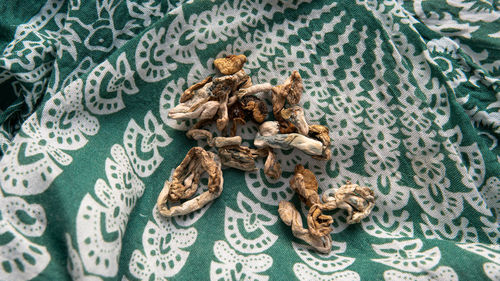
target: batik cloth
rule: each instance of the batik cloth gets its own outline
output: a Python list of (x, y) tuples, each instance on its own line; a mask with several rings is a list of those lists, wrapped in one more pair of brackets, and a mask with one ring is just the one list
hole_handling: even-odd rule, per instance
[[(0, 143), (0, 280), (296, 280), (500, 280), (499, 216), (500, 212), (500, 2), (464, 0), (394, 1), (195, 1), (119, 0), (79, 1), (3, 1), (0, 5), (0, 120), (1, 124)], [(301, 102), (309, 122), (330, 128), (332, 160), (320, 162), (296, 150), (277, 152), (284, 174), (276, 181), (265, 178), (260, 159), (256, 173), (224, 168), (224, 189), (221, 196), (210, 205), (190, 215), (168, 218), (159, 216), (155, 203), (163, 184), (191, 147), (207, 145), (187, 138), (184, 131), (194, 123), (168, 119), (167, 112), (178, 103), (182, 90), (214, 73), (213, 59), (230, 54), (245, 54), (249, 60), (243, 67), (255, 83), (280, 84), (296, 69), (303, 77), (304, 93)], [(320, 192), (342, 185), (348, 180), (374, 189), (377, 203), (371, 215), (356, 225), (347, 225), (344, 210), (333, 211), (332, 252), (325, 256), (307, 248), (278, 217), (277, 207), (281, 200), (293, 201), (304, 214), (305, 210), (288, 184), (296, 164), (301, 164), (316, 173)], [(252, 145), (258, 126), (250, 122), (238, 130), (246, 145)]]

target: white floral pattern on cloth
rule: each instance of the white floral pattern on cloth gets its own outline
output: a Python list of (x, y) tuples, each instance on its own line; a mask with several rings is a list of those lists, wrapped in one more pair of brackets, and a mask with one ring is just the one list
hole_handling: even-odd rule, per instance
[[(17, 123), (0, 128), (0, 187), (7, 212), (2, 204), (0, 243), (0, 279), (25, 279), (61, 276), (55, 261), (62, 255), (52, 241), (67, 241), (68, 273), (75, 279), (186, 279), (189, 266), (207, 265), (192, 278), (232, 279), (245, 278), (263, 280), (294, 275), (301, 280), (356, 280), (370, 278), (391, 280), (470, 279), (474, 274), (499, 280), (498, 249), (485, 243), (498, 244), (500, 240), (498, 191), (500, 160), (498, 143), (499, 121), (500, 58), (491, 46), (498, 46), (498, 4), (481, 1), (359, 1), (347, 5), (340, 1), (182, 1), (134, 0), (48, 1), (39, 4), (40, 12), (17, 27), (14, 38), (0, 54), (0, 80), (26, 106)], [(158, 217), (150, 203), (174, 165), (170, 152), (193, 143), (169, 136), (172, 129), (188, 129), (193, 123), (167, 119), (168, 110), (175, 105), (184, 89), (214, 73), (213, 59), (233, 53), (244, 53), (248, 59), (244, 69), (257, 82), (281, 83), (292, 70), (298, 70), (304, 80), (305, 93), (301, 102), (309, 122), (329, 126), (332, 140), (332, 159), (324, 163), (296, 151), (277, 152), (284, 171), (282, 179), (269, 182), (261, 171), (262, 161), (258, 159), (259, 172), (243, 174), (232, 170), (223, 171), (234, 181), (214, 204), (190, 215), (167, 219)], [(335, 236), (340, 240), (329, 259), (309, 251), (301, 252), (284, 241), (283, 225), (277, 218), (276, 207), (280, 200), (295, 200), (289, 182), (294, 166), (301, 163), (318, 175), (320, 193), (349, 181), (374, 188), (378, 200), (371, 216), (363, 220), (360, 227), (347, 227), (343, 211), (333, 212)], [(376, 250), (363, 256), (356, 254), (348, 237), (355, 232)], [(48, 213), (54, 213), (53, 198), (70, 200), (59, 213), (72, 214), (67, 225)], [(257, 126), (250, 123), (247, 129), (239, 129), (246, 145), (251, 145)], [(446, 248), (461, 262), (473, 261), (467, 270), (453, 266)], [(357, 269), (368, 264), (378, 269), (375, 277)], [(103, 158), (99, 165), (88, 165), (85, 160), (94, 156)], [(17, 252), (14, 259), (4, 258), (15, 243)], [(87, 171), (91, 176), (74, 179), (74, 171)], [(107, 159), (95, 152), (112, 149)], [(220, 214), (220, 220), (206, 221), (215, 212)], [(217, 228), (210, 236), (199, 235), (207, 229)], [(424, 260), (425, 272), (414, 267)], [(210, 254), (197, 256), (199, 248)], [(70, 181), (80, 188), (71, 190)]]
[(457, 246), (465, 250), (481, 256), (491, 261), (492, 262), (487, 262), (483, 264), (484, 273), (492, 280), (497, 280), (500, 275), (500, 248), (499, 244), (489, 245), (478, 243), (464, 243), (462, 244), (457, 244)]
[(332, 246), (332, 251), (328, 254), (325, 255), (317, 253), (307, 245), (292, 243), (294, 249), (297, 254), (304, 263), (296, 263), (292, 266), (296, 277), (300, 280), (360, 280), (359, 274), (354, 271), (344, 270), (355, 262), (355, 258), (341, 256), (340, 254), (346, 251), (346, 243), (342, 243), (333, 241)]
[(458, 276), (452, 268), (445, 266), (438, 266), (441, 256), (440, 249), (436, 247), (426, 250), (422, 250), (423, 242), (419, 239), (400, 241), (395, 240), (390, 243), (382, 244), (371, 244), (376, 253), (384, 258), (371, 259), (374, 261), (391, 267), (398, 270), (388, 270), (384, 272), (384, 280), (400, 280), (401, 278), (409, 280), (458, 280)]
[(51, 257), (46, 247), (30, 241), (30, 238), (39, 237), (44, 233), (47, 224), (46, 215), (43, 207), (37, 204), (30, 204), (21, 198), (14, 196), (5, 198), (0, 191), (0, 279), (5, 280), (29, 280), (35, 277), (47, 267), (50, 261)]
[(4, 180), (3, 191), (20, 195), (37, 194), (45, 191), (62, 170), (56, 163), (66, 166), (72, 162), (72, 158), (65, 151), (77, 150), (86, 145), (87, 141), (86, 135), (96, 135), (99, 129), (99, 124), (96, 118), (90, 115), (84, 108), (82, 103), (83, 95), (82, 91), (83, 83), (81, 79), (77, 79), (65, 88), (63, 92), (56, 95), (45, 106), (39, 119), (37, 112), (31, 116), (23, 125), (20, 135), (20, 140), (13, 144), (5, 153), (4, 161), (0, 164), (0, 177)]
[(240, 210), (235, 211), (228, 207), (226, 207), (224, 222), (225, 222), (224, 231), (225, 237), (228, 242), (220, 240), (215, 242), (213, 249), (215, 256), (218, 261), (212, 261), (210, 268), (210, 280), (232, 280), (236, 279), (241, 280), (268, 280), (268, 276), (261, 274), (272, 266), (273, 260), (271, 256), (262, 253), (271, 247), (276, 241), (278, 237), (266, 228), (277, 223), (277, 217), (262, 208), (260, 204), (254, 202), (238, 191), (237, 198), (237, 204)]
[(153, 209), (153, 215), (154, 221), (148, 221), (143, 233), (142, 244), (144, 248), (143, 252), (135, 249), (129, 263), (129, 268), (130, 272), (133, 276), (142, 280), (151, 280), (152, 277), (155, 280), (163, 280), (167, 278), (175, 276), (183, 267), (190, 253), (183, 249), (192, 245), (195, 241), (197, 237), (197, 232), (194, 227), (182, 228), (176, 227), (172, 219), (163, 217), (159, 213), (156, 204)]
[[(129, 216), (137, 201), (143, 195), (145, 184), (138, 178), (149, 176), (163, 159), (155, 152), (153, 155), (151, 166), (144, 170), (137, 166), (139, 162), (137, 156), (142, 151), (157, 151), (158, 147), (166, 146), (171, 140), (155, 117), (149, 111), (143, 119), (148, 132), (138, 126), (135, 120), (131, 119), (123, 136), (124, 144), (127, 149), (120, 145), (116, 144), (111, 148), (112, 159), (107, 158), (105, 167), (107, 176), (107, 182), (99, 178), (95, 184), (94, 191), (98, 201), (88, 194), (83, 199), (79, 209), (76, 224), (76, 232), (78, 247), (83, 265), (88, 272), (110, 277), (115, 276), (118, 270), (118, 264), (122, 246), (122, 240)], [(140, 147), (136, 145), (137, 134), (141, 134), (144, 138)]]

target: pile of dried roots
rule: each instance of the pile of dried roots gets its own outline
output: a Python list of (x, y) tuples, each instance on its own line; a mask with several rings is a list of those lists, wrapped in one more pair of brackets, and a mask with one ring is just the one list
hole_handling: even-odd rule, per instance
[[(327, 127), (317, 124), (308, 124), (305, 118), (304, 109), (299, 105), (303, 90), (302, 79), (298, 71), (293, 71), (289, 78), (281, 85), (273, 86), (268, 83), (253, 85), (251, 79), (242, 68), (247, 58), (243, 55), (232, 55), (227, 57), (216, 59), (214, 64), (219, 73), (214, 77), (209, 77), (185, 90), (180, 98), (180, 103), (168, 112), (168, 117), (175, 119), (198, 121), (186, 133), (187, 137), (197, 140), (206, 140), (208, 145), (217, 149), (217, 154), (198, 147), (192, 148), (181, 163), (175, 170), (170, 181), (166, 181), (157, 203), (160, 213), (165, 216), (184, 215), (199, 209), (220, 195), (223, 188), (222, 165), (246, 171), (256, 171), (255, 159), (265, 156), (264, 173), (268, 178), (277, 179), (281, 177), (282, 170), (274, 149), (288, 150), (298, 149), (318, 160), (329, 160), (331, 156), (329, 131)], [(292, 203), (284, 201), (279, 203), (279, 213), (281, 218), (287, 225), (291, 225), (293, 235), (305, 241), (320, 252), (326, 253), (330, 251), (332, 241), (330, 237), (332, 217), (322, 213), (339, 207), (348, 211), (347, 223), (356, 223), (367, 216), (374, 206), (374, 195), (372, 190), (349, 182), (338, 189), (333, 189), (323, 195), (321, 201), (318, 192), (318, 184), (313, 173), (301, 165), (297, 165), (290, 185), (309, 209), (307, 216), (307, 229), (303, 228), (300, 214)], [(251, 121), (261, 124), (254, 140), (254, 148), (243, 146), (241, 137), (236, 135), (237, 127)], [(269, 112), (266, 103), (255, 94), (271, 92), (273, 121), (266, 121)], [(209, 178), (207, 191), (193, 198), (198, 188), (201, 175), (206, 172)], [(202, 128), (214, 122), (221, 136), (215, 137), (210, 131)], [(177, 202), (181, 200), (188, 200), (179, 205), (168, 207), (166, 202)]]

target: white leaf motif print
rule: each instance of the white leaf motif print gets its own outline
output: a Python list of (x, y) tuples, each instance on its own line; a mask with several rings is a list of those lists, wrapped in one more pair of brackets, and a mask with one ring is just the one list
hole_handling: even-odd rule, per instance
[(346, 242), (340, 242), (332, 241), (332, 251), (328, 254), (318, 254), (315, 250), (311, 249), (306, 245), (299, 244), (292, 242), (293, 248), (298, 255), (307, 265), (315, 270), (323, 272), (334, 272), (338, 271), (343, 270), (355, 262), (355, 258), (341, 256), (337, 254), (345, 252), (346, 246)]
[(66, 87), (60, 92), (48, 100), (39, 118), (37, 112), (30, 116), (23, 124), (19, 140), (15, 142), (6, 152), (0, 168), (0, 178), (4, 180), (2, 189), (7, 192), (20, 195), (37, 194), (41, 193), (47, 189), (51, 183), (62, 171), (56, 163), (66, 166), (72, 162), (72, 157), (64, 152), (64, 150), (77, 150), (86, 145), (87, 141), (86, 135), (96, 135), (99, 129), (99, 124), (97, 119), (84, 110), (82, 103), (82, 91), (83, 83), (81, 79), (77, 79)]
[(167, 62), (167, 58), (170, 54), (171, 50), (168, 45), (165, 27), (161, 27), (157, 30), (154, 28), (145, 33), (142, 37), (137, 47), (135, 55), (136, 68), (139, 75), (145, 82), (156, 82), (168, 77), (174, 68), (175, 64)]
[(301, 263), (296, 263), (293, 267), (294, 275), (301, 281), (357, 281), (361, 280), (359, 274), (356, 272), (349, 270), (331, 273), (329, 274), (321, 274), (311, 269), (305, 265)]
[[(240, 211), (235, 211), (228, 207), (226, 207), (225, 215), (224, 232), (227, 240), (233, 248), (243, 253), (256, 253), (264, 251), (274, 244), (278, 237), (278, 236), (269, 231), (266, 227), (270, 226), (276, 223), (277, 217), (262, 208), (259, 203), (255, 203), (238, 191), (237, 197), (237, 201)], [(253, 236), (257, 236), (254, 238), (249, 238)]]
[(212, 261), (210, 268), (210, 280), (228, 280), (226, 281), (235, 280), (268, 280), (268, 276), (260, 275), (259, 273), (266, 271), (272, 266), (273, 260), (268, 254), (262, 254), (243, 256), (238, 254), (224, 241), (216, 241), (214, 245), (214, 253), (219, 262)]
[(385, 256), (385, 258), (373, 259), (373, 261), (384, 264), (403, 271), (413, 272), (417, 273), (426, 271), (431, 269), (438, 264), (441, 257), (441, 253), (437, 247), (435, 247), (425, 251), (421, 251), (423, 244), (420, 239), (413, 239), (415, 240), (399, 241), (395, 240), (390, 243), (378, 245), (374, 244), (372, 246), (375, 252), (380, 255)]
[(156, 204), (153, 209), (154, 221), (148, 221), (143, 233), (142, 244), (144, 248), (143, 252), (135, 249), (129, 262), (129, 270), (133, 276), (142, 280), (151, 280), (152, 275), (157, 280), (164, 280), (169, 277), (172, 277), (179, 273), (186, 262), (190, 253), (183, 249), (190, 246), (195, 242), (197, 235), (197, 230), (193, 227), (185, 228), (179, 228), (174, 225), (171, 218), (162, 217), (159, 213)]
[(138, 91), (134, 78), (134, 72), (132, 70), (124, 52), (118, 56), (115, 67), (112, 65), (108, 59), (93, 69), (87, 78), (85, 89), (85, 101), (87, 106), (92, 113), (101, 115), (114, 113), (122, 110), (125, 106), (122, 96), (124, 92), (129, 95), (136, 94)]
[(95, 193), (101, 204), (89, 194), (85, 195), (80, 205), (76, 221), (76, 228), (78, 248), (85, 268), (88, 272), (108, 277), (115, 276), (117, 272), (119, 259), (121, 251), (122, 239), (129, 216), (138, 198), (142, 196), (144, 189), (144, 185), (134, 173), (123, 148), (119, 145), (114, 145), (111, 150), (112, 159), (106, 159), (106, 171), (108, 182), (98, 178), (94, 188)]
[(429, 270), (424, 273), (426, 274), (418, 275), (409, 273), (401, 272), (394, 270), (388, 270), (384, 272), (384, 280), (389, 281), (397, 281), (401, 280), (416, 281), (431, 281), (435, 280), (436, 281), (442, 280), (457, 281), (459, 280), (458, 276), (454, 270), (450, 267), (445, 266), (441, 266), (434, 270)]
[(42, 235), (45, 230), (47, 221), (44, 209), (39, 204), (30, 204), (19, 197), (5, 197), (0, 191), (0, 236), (3, 240), (0, 244), (0, 280), (29, 280), (35, 277), (46, 268), (50, 261), (51, 257), (45, 246), (38, 245), (29, 240), (26, 236), (31, 237), (37, 237)]
[[(163, 160), (163, 158), (158, 151), (158, 147), (164, 147), (169, 144), (172, 140), (165, 131), (162, 124), (159, 123), (151, 111), (148, 111), (144, 119), (144, 128), (142, 128), (132, 119), (129, 123), (123, 137), (123, 142), (125, 149), (135, 171), (139, 177), (148, 177), (154, 172)], [(144, 158), (146, 155), (148, 158)]]

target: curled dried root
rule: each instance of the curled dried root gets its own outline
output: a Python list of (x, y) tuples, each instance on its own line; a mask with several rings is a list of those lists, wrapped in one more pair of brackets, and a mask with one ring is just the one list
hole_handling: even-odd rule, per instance
[[(216, 198), (221, 194), (223, 187), (223, 180), (221, 166), (218, 158), (215, 154), (206, 151), (200, 147), (194, 147), (189, 151), (184, 159), (181, 163), (174, 171), (171, 181), (166, 181), (157, 201), (158, 208), (161, 215), (169, 217), (187, 214), (192, 212), (201, 208)], [(168, 208), (167, 201), (173, 202), (189, 198), (195, 194), (200, 181), (200, 177), (205, 171), (208, 175), (208, 190), (196, 197), (185, 202), (180, 205)]]

